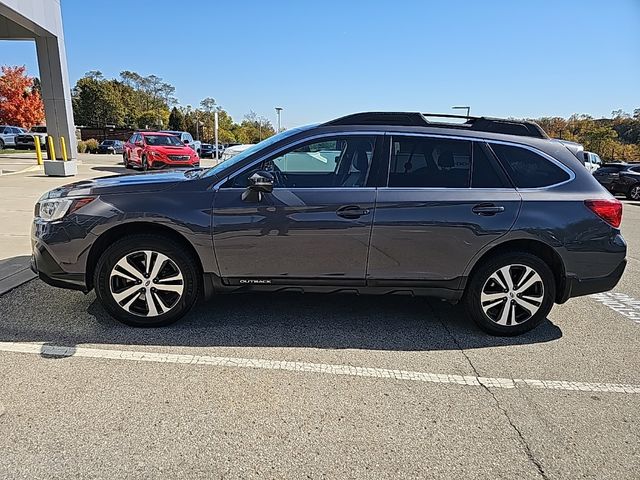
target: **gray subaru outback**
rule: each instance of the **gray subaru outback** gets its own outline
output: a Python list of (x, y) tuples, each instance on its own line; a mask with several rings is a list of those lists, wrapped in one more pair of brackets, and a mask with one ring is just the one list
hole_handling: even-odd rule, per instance
[(554, 303), (563, 303), (572, 297), (610, 290), (616, 285), (625, 268), (626, 245), (619, 230), (623, 207), (594, 178), (561, 142), (551, 139), (536, 123), (483, 117), (453, 118), (416, 113), (357, 113), (324, 123), (285, 131), (212, 168), (117, 176), (79, 182), (49, 191), (37, 202), (32, 232), (33, 254), (32, 267), (47, 284), (86, 291), (93, 289), (109, 314), (129, 325), (147, 327), (167, 325), (184, 316), (199, 298), (221, 293), (251, 291), (426, 295), (463, 303), (472, 319), (484, 330), (495, 335), (516, 335), (532, 329), (545, 319)]

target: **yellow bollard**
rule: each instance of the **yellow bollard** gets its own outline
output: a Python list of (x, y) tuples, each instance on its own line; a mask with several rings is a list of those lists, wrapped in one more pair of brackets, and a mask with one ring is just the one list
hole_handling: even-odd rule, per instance
[(53, 139), (52, 135), (47, 137), (48, 147), (48, 155), (50, 160), (56, 160), (55, 150), (54, 147)]
[(37, 160), (37, 164), (39, 165), (43, 165), (43, 159), (39, 136), (38, 138), (37, 135), (34, 139), (35, 141), (34, 143), (36, 152)]
[(67, 153), (66, 149), (65, 138), (64, 137), (60, 137), (60, 141), (62, 153), (62, 157), (63, 161), (67, 161)]

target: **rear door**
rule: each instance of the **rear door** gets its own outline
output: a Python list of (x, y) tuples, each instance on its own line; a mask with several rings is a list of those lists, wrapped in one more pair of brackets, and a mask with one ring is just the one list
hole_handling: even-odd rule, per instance
[(388, 187), (379, 189), (373, 226), (367, 278), (376, 284), (395, 283), (402, 281), (418, 283), (437, 282), (438, 286), (455, 289), (468, 264), (476, 253), (486, 245), (508, 232), (516, 220), (522, 199), (510, 184), (508, 178), (484, 143), (461, 139), (426, 136), (394, 135), (390, 140)]
[[(381, 138), (370, 135), (345, 134), (304, 141), (258, 161), (234, 175), (218, 189), (214, 198), (213, 217), (213, 242), (221, 276), (230, 284), (249, 284), (256, 283), (302, 285), (324, 284), (335, 285), (364, 285), (370, 234), (375, 206), (376, 188), (370, 184), (375, 150), (379, 150)], [(242, 200), (250, 176), (261, 170), (270, 172), (275, 178), (274, 192), (265, 194), (258, 200)]]

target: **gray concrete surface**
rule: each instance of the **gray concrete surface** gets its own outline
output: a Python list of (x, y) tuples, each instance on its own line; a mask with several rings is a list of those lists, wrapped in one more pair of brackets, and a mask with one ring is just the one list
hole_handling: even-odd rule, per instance
[[(607, 384), (640, 385), (640, 326), (634, 319), (589, 296), (555, 307), (547, 322), (525, 336), (505, 339), (486, 336), (469, 323), (460, 307), (423, 299), (304, 295), (228, 295), (199, 305), (184, 321), (164, 329), (134, 329), (118, 324), (99, 306), (94, 295), (56, 289), (34, 280), (0, 297), (0, 478), (409, 478), (548, 479), (599, 478), (635, 479), (640, 468), (640, 394), (611, 391)], [(623, 231), (629, 244), (629, 267), (616, 291), (640, 300), (640, 206), (626, 201)], [(440, 383), (365, 376), (357, 368), (337, 375), (338, 366), (444, 374), (455, 380)], [(491, 382), (455, 384), (456, 375), (469, 379), (524, 379), (545, 381), (540, 388), (491, 386)], [(200, 362), (181, 363), (178, 355), (227, 359), (222, 366)], [(284, 361), (316, 367), (289, 371)], [(52, 346), (69, 347), (66, 355), (51, 355)], [(81, 174), (100, 171), (86, 161)], [(0, 195), (4, 198), (4, 178), (0, 178)]]

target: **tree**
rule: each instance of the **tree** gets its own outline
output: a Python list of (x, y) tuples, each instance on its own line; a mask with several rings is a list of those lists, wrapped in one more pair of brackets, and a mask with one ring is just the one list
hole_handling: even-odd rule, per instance
[(95, 72), (88, 72), (90, 73), (78, 81), (72, 92), (72, 101), (76, 123), (82, 125), (98, 127), (104, 127), (108, 124), (119, 126), (124, 123), (125, 115), (125, 106), (122, 100), (121, 93), (112, 81), (107, 80), (98, 75), (92, 74)]
[(0, 78), (0, 123), (4, 123), (21, 127), (29, 128), (44, 121), (44, 107), (39, 90), (34, 87), (34, 79), (26, 75), (26, 67), (22, 66), (8, 67), (10, 66), (2, 66)]
[(186, 129), (185, 123), (185, 118), (183, 113), (178, 108), (174, 106), (171, 111), (168, 121), (168, 126), (170, 130), (183, 131)]

